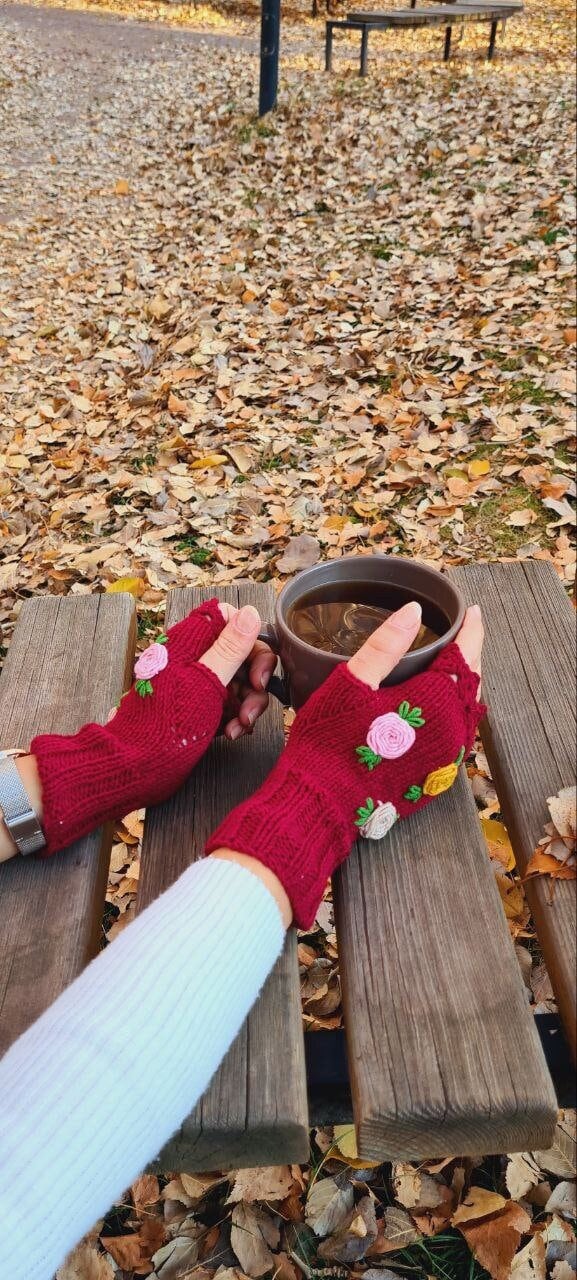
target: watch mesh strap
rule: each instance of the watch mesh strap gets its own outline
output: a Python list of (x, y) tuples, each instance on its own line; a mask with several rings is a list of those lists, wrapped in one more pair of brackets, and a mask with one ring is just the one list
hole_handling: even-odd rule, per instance
[(26, 855), (36, 852), (44, 847), (46, 842), (38, 817), (32, 806), (13, 759), (0, 759), (0, 809), (7, 828), (20, 853)]

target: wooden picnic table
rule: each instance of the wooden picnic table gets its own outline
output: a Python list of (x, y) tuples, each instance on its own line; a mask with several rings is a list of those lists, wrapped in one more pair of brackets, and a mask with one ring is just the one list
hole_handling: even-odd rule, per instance
[[(352, 1103), (360, 1154), (368, 1159), (425, 1157), (546, 1148), (553, 1137), (557, 1100), (508, 929), (465, 770), (456, 784), (430, 807), (401, 823), (378, 845), (360, 842), (333, 884)], [(521, 872), (547, 821), (546, 798), (573, 781), (575, 726), (570, 699), (575, 677), (573, 610), (550, 566), (537, 562), (470, 566), (452, 571), (468, 598), (482, 601), (487, 629), (484, 687), (490, 711), (481, 731)], [(295, 931), (290, 929), (282, 956), (207, 1093), (157, 1158), (153, 1167), (171, 1171), (304, 1161), (308, 1158), (307, 1062), (314, 1056), (315, 1032), (303, 1039)], [(134, 606), (131, 596), (111, 595), (37, 597), (24, 603), (0, 680), (0, 721), (5, 742), (26, 744), (35, 732), (72, 732), (89, 718), (103, 719), (129, 681), (134, 647)], [(6, 1048), (83, 968), (98, 949), (112, 831), (95, 832), (51, 860), (15, 859), (0, 866), (0, 1052)], [(235, 744), (219, 739), (178, 794), (146, 815), (138, 907), (143, 908), (202, 853), (205, 838), (227, 810), (258, 786), (283, 746), (282, 712), (275, 702), (251, 739)], [(575, 883), (560, 882), (552, 899), (543, 880), (526, 888), (566, 1032), (574, 1047), (575, 995)], [(242, 583), (216, 592), (234, 604), (253, 603), (269, 618), (274, 597), (271, 586)], [(167, 626), (212, 592), (181, 588), (168, 594)]]
[(499, 23), (504, 26), (509, 19), (522, 11), (522, 4), (505, 0), (500, 3), (478, 2), (455, 2), (451, 0), (436, 0), (439, 8), (416, 7), (416, 0), (411, 0), (411, 8), (380, 11), (353, 11), (348, 13), (346, 19), (329, 19), (326, 24), (325, 51), (325, 71), (332, 71), (333, 34), (335, 30), (359, 30), (361, 34), (360, 63), (360, 76), (367, 75), (369, 33), (374, 30), (381, 31), (392, 29), (414, 29), (427, 26), (445, 26), (444, 61), (450, 58), (453, 26), (466, 23), (490, 23), (490, 32), (487, 59), (493, 60)]

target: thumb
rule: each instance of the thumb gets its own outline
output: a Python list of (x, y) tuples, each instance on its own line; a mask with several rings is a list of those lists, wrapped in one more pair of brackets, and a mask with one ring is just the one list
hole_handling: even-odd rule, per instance
[(412, 601), (391, 615), (380, 627), (375, 630), (348, 663), (349, 670), (360, 680), (375, 690), (407, 652), (417, 635), (421, 624), (422, 613), (420, 604)]
[(228, 622), (214, 643), (199, 660), (201, 664), (207, 666), (219, 679), (224, 686), (228, 685), (240, 667), (250, 654), (256, 641), (261, 623), (261, 619), (256, 609), (249, 605), (241, 608)]

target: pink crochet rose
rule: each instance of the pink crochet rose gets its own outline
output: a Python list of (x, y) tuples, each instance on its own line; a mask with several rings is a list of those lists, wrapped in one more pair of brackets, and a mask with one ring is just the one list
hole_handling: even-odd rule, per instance
[(396, 759), (405, 754), (413, 745), (416, 736), (414, 727), (396, 712), (390, 712), (377, 718), (372, 722), (367, 735), (367, 744), (372, 751), (383, 759)]
[(135, 677), (139, 680), (147, 680), (161, 672), (168, 665), (168, 653), (166, 648), (162, 643), (154, 642), (140, 655), (135, 664), (134, 671)]

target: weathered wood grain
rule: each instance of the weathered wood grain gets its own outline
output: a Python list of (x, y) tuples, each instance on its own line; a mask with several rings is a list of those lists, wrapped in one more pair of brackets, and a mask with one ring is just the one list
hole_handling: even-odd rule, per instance
[[(103, 722), (128, 682), (134, 646), (134, 605), (130, 595), (39, 597), (24, 603), (0, 679), (0, 738), (3, 746), (26, 746), (38, 732), (74, 732), (89, 719)], [(10, 1045), (82, 969), (98, 950), (100, 924), (104, 902), (112, 831), (103, 828), (73, 845), (69, 850), (45, 861), (16, 857), (0, 866), (0, 1054)]]
[[(360, 1156), (413, 1158), (532, 1149), (551, 1140), (557, 1104), (518, 967), (468, 781), (463, 771), (454, 787), (425, 810), (400, 824), (378, 845), (361, 842), (335, 881), (336, 918), (353, 1103)], [(541, 720), (534, 706), (552, 678), (532, 670), (533, 693), (523, 692), (516, 733), (531, 742)], [(501, 647), (499, 628), (489, 627), (487, 672), (501, 668), (503, 684), (512, 694), (515, 664), (521, 660), (515, 646)], [(466, 587), (486, 605), (488, 585), (481, 573)], [(539, 757), (538, 736), (527, 750)], [(488, 696), (492, 702), (495, 684), (489, 673)], [(531, 618), (525, 610), (523, 628), (526, 633)], [(493, 708), (489, 724), (500, 718)], [(552, 704), (561, 711), (559, 693)]]
[[(542, 561), (512, 564), (470, 565), (452, 572), (470, 602), (480, 601), (488, 636), (483, 681), (491, 712), (482, 728), (483, 741), (519, 869), (523, 875), (549, 817), (546, 799), (575, 782), (576, 742), (575, 690), (576, 679), (575, 612), (553, 568)], [(526, 893), (569, 1043), (576, 1056), (577, 976), (576, 937), (576, 881), (551, 881), (542, 877), (525, 882)]]
[[(295, 931), (290, 930), (283, 953), (234, 1044), (202, 1100), (160, 1154), (153, 1168), (160, 1170), (183, 1170), (280, 1163), (307, 1159), (308, 1149), (308, 1114)], [(256, 789), (272, 767), (283, 745), (282, 713), (275, 701), (251, 738), (236, 745), (218, 739), (184, 787), (167, 803), (147, 812), (137, 908), (142, 910), (202, 854), (206, 838), (229, 810)], [(270, 587), (242, 582), (236, 587), (218, 590), (219, 597), (235, 604), (253, 603), (264, 617), (272, 618), (274, 595)], [(212, 593), (187, 588), (169, 593), (166, 622), (170, 626)]]

